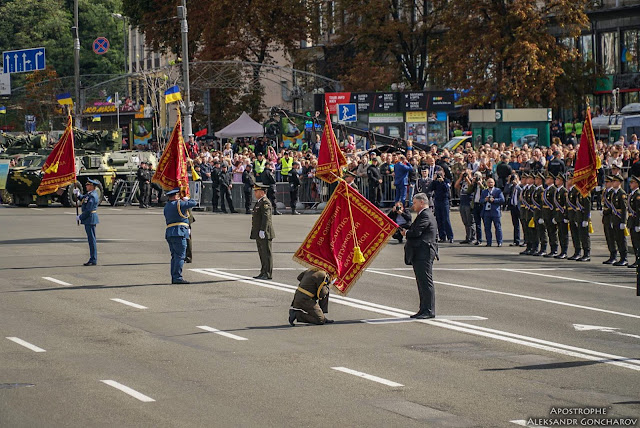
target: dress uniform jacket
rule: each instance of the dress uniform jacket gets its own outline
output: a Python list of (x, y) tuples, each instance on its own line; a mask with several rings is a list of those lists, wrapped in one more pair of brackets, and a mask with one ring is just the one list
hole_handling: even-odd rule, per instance
[(627, 226), (629, 230), (633, 248), (637, 260), (640, 256), (640, 190), (635, 188), (629, 195), (628, 200), (628, 211)]
[(295, 312), (297, 321), (302, 322), (321, 325), (325, 323), (325, 313), (328, 305), (329, 291), (326, 272), (310, 269), (299, 274), (297, 278), (299, 282), (298, 288), (295, 292), (291, 307)]
[(99, 200), (98, 192), (95, 190), (92, 191), (80, 196), (82, 200), (80, 219), (81, 224), (86, 225), (95, 225), (99, 223), (99, 219), (97, 213), (97, 209), (100, 201)]
[(188, 210), (198, 205), (195, 200), (190, 199), (185, 201), (181, 200), (168, 201), (164, 208), (164, 214), (166, 223), (165, 236), (169, 246), (171, 254), (171, 270), (172, 282), (182, 280), (182, 269), (186, 255), (187, 245), (187, 240), (189, 236), (189, 214)]
[(627, 254), (627, 241), (624, 232), (624, 228), (626, 227), (627, 219), (627, 193), (621, 188), (612, 191), (611, 200), (612, 210), (611, 223), (614, 241), (618, 251), (620, 254), (620, 260), (622, 261), (626, 260)]
[(253, 209), (251, 234), (250, 235), (250, 239), (260, 239), (259, 235), (259, 231), (265, 231), (265, 239), (270, 240), (275, 239), (275, 234), (272, 223), (272, 206), (268, 198), (262, 197), (255, 205)]

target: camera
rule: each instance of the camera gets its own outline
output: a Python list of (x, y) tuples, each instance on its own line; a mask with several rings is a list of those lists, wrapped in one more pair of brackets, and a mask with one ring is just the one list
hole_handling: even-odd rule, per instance
[(402, 207), (398, 206), (394, 209), (398, 212), (400, 212), (402, 209)]

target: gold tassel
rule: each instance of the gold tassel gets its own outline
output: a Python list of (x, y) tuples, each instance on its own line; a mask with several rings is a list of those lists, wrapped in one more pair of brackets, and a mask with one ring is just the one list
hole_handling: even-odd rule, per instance
[(44, 174), (57, 173), (59, 164), (58, 162), (54, 162), (56, 163), (50, 165), (44, 172), (46, 173)]
[(630, 236), (630, 233), (628, 228), (626, 226), (624, 229), (624, 236), (626, 237)]
[(528, 222), (528, 227), (531, 228), (535, 228), (535, 224), (533, 216), (530, 220), (529, 224)]
[(353, 263), (356, 264), (361, 264), (365, 262), (365, 259), (363, 255), (359, 246), (357, 246), (354, 248)]
[(593, 225), (591, 221), (592, 220), (589, 220), (588, 225), (589, 231), (588, 229), (589, 234), (593, 234), (594, 232)]
[(201, 179), (201, 178), (194, 168), (193, 163), (191, 166), (191, 172), (193, 181), (196, 181)]

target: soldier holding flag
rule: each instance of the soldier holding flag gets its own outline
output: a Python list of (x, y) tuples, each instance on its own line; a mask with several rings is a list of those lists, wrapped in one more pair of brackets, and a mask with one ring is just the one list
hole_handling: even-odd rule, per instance
[(76, 217), (78, 221), (85, 226), (85, 230), (87, 235), (90, 252), (90, 257), (88, 262), (84, 263), (84, 266), (95, 266), (97, 263), (97, 249), (96, 226), (99, 222), (97, 211), (98, 206), (100, 202), (100, 198), (96, 188), (100, 183), (96, 180), (89, 178), (85, 185), (86, 187), (87, 193), (82, 195), (78, 188), (74, 188), (74, 193), (79, 200), (82, 200), (82, 213)]

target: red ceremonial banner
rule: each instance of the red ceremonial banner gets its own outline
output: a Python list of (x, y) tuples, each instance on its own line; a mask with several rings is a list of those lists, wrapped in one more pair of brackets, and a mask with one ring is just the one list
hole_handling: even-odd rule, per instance
[(75, 160), (74, 147), (74, 138), (72, 124), (72, 118), (69, 114), (65, 131), (51, 152), (42, 168), (44, 175), (36, 192), (40, 196), (52, 193), (63, 187), (76, 182)]
[[(323, 270), (336, 279), (335, 286), (340, 294), (346, 295), (355, 282), (378, 254), (398, 227), (388, 216), (383, 213), (356, 190), (348, 186), (344, 181), (340, 181), (326, 207), (301, 246), (294, 255), (294, 260), (308, 267), (313, 267)], [(355, 245), (354, 238), (355, 232), (357, 245), (361, 250), (365, 259), (364, 263), (357, 264), (353, 262)]]
[(590, 108), (587, 106), (587, 116), (584, 124), (580, 141), (580, 145), (576, 157), (573, 179), (573, 183), (584, 197), (588, 196), (593, 188), (597, 186), (597, 170), (600, 166), (600, 162), (596, 150), (596, 143), (591, 120)]
[(181, 118), (179, 116), (169, 141), (158, 163), (158, 166), (151, 181), (157, 184), (167, 191), (176, 188), (181, 188), (181, 195), (185, 196), (189, 196), (189, 181), (187, 173), (186, 152), (185, 143), (182, 134)]
[(345, 157), (339, 147), (334, 133), (332, 127), (330, 114), (327, 106), (325, 106), (325, 123), (318, 156), (318, 163), (316, 173), (316, 177), (326, 182), (331, 183), (342, 177), (342, 168), (347, 165)]

